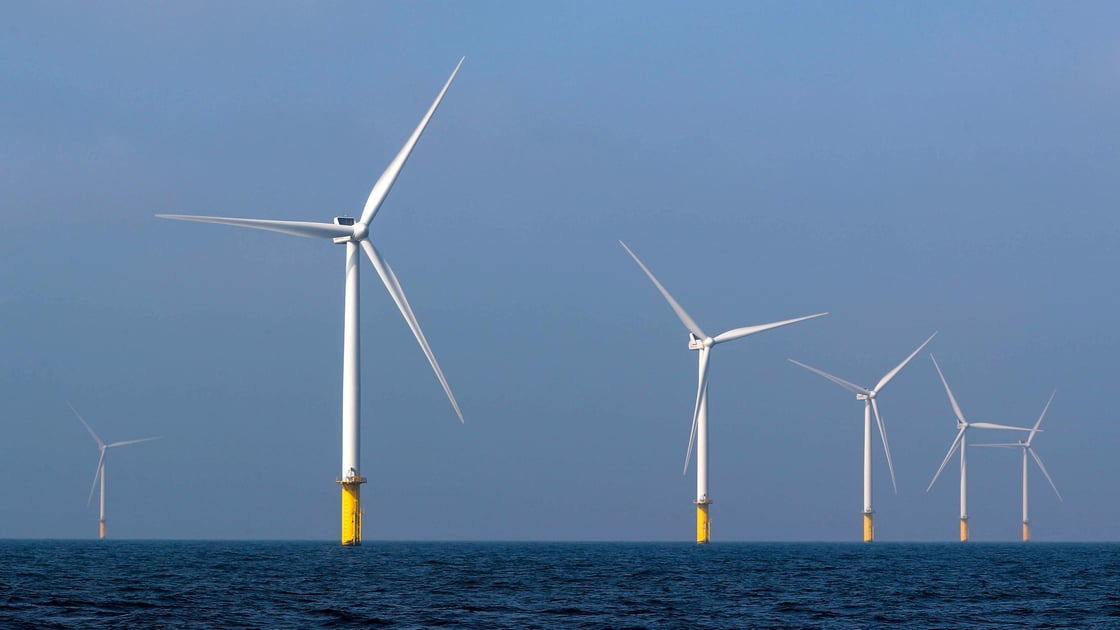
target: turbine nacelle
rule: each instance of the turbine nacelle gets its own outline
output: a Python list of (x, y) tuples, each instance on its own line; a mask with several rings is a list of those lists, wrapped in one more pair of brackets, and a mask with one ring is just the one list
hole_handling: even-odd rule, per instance
[(715, 344), (715, 340), (712, 337), (708, 336), (701, 339), (694, 334), (690, 332), (689, 347), (690, 350), (699, 350), (703, 348), (710, 349)]
[(364, 224), (352, 217), (344, 216), (334, 217), (334, 225), (345, 227), (352, 227), (352, 233), (348, 236), (339, 236), (332, 239), (335, 244), (341, 244), (349, 242), (360, 242), (368, 237), (368, 225)]

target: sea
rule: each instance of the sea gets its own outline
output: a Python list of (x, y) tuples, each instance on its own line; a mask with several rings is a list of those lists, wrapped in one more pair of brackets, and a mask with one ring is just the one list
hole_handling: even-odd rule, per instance
[(372, 542), (346, 549), (333, 542), (93, 541), (0, 540), (0, 628), (869, 628), (1120, 628), (1120, 544), (1028, 543), (911, 544), (717, 543), (702, 546), (686, 543), (564, 543)]

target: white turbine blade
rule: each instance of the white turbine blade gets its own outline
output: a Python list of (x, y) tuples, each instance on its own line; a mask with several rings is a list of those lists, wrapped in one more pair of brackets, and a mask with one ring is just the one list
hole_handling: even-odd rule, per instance
[(745, 327), (733, 329), (722, 333), (716, 336), (713, 340), (716, 344), (734, 340), (742, 337), (762, 332), (776, 328), (812, 319), (820, 317), (829, 314), (826, 312), (765, 324)]
[(891, 455), (887, 438), (885, 431), (885, 426), (879, 412), (876, 400), (871, 398), (871, 405), (878, 425), (890, 473), (894, 493), (897, 494), (897, 488)]
[(905, 367), (936, 335), (937, 331), (928, 338), (914, 351), (892, 370), (885, 375), (873, 389), (877, 393)]
[(971, 446), (976, 447), (986, 447), (1009, 448), (1022, 448), (1024, 445), (1021, 443), (986, 443), (984, 444), (971, 444)]
[(1057, 497), (1064, 502), (1057, 488), (1041, 459), (1031, 447), (1027, 447), (1027, 450), (1032, 456), (1051, 485)]
[(105, 444), (84, 419), (78, 411), (68, 401), (68, 405), (93, 438), (99, 447), (103, 448)]
[(926, 490), (928, 493), (932, 487), (959, 445), (966, 430), (967, 430), (967, 426), (960, 429), (950, 448)]
[(1029, 447), (1035, 435), (1039, 430), (1039, 427), (1056, 393), (1056, 389), (1051, 395), (1043, 410), (1031, 431), (1026, 442)]
[(1030, 431), (1030, 429), (1005, 425), (982, 422), (969, 423), (970, 427), (985, 429), (1015, 430), (1020, 431)]
[(117, 447), (127, 445), (154, 440), (161, 439), (161, 437), (150, 437), (146, 438), (138, 439), (133, 440), (123, 441), (112, 443), (107, 445), (107, 448)]
[(361, 245), (416, 338), (443, 388), (461, 423), (465, 422), (460, 408), (428, 343), (401, 287), (393, 271), (368, 239), (362, 239)]
[(691, 454), (693, 450), (697, 434), (698, 424), (698, 419), (700, 411), (701, 403), (705, 394), (708, 380), (707, 371), (708, 363), (710, 359), (710, 351), (706, 350), (701, 350), (703, 359), (700, 363), (697, 394), (694, 407), (694, 412), (689, 442), (683, 469), (681, 474), (686, 474), (690, 461)]
[(667, 301), (680, 320), (693, 335), (700, 339), (705, 339), (707, 336), (688, 314), (663, 286), (652, 273), (630, 249), (625, 243), (620, 240), (620, 244), (635, 261), (646, 274)]
[(187, 215), (157, 214), (156, 217), (166, 219), (221, 224), (282, 233), (309, 238), (329, 238), (348, 237), (353, 235), (353, 228), (349, 226), (336, 225), (332, 223), (235, 218)]
[(106, 452), (106, 448), (103, 447), (100, 452), (99, 460), (95, 472), (89, 495), (87, 499), (87, 506), (91, 504), (93, 495), (96, 488), (98, 479), (101, 474)]
[(455, 77), (466, 57), (463, 57), (458, 63), (431, 106), (405, 144), (376, 182), (368, 197), (361, 215), (360, 223), (366, 226), (370, 223), (392, 187), (399, 174)]
[(967, 423), (959, 406), (941, 370), (934, 357), (931, 352), (930, 356), (940, 377), (949, 398), (957, 419), (962, 423), (968, 424)]
[(818, 369), (792, 359), (787, 359), (792, 363), (817, 374), (857, 394), (869, 395), (871, 391)]

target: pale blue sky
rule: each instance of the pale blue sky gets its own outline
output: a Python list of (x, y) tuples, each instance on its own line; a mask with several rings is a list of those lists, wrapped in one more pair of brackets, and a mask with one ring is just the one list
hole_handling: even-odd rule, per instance
[[(36, 3), (0, 11), (0, 427), (0, 537), (96, 536), (96, 509), (84, 505), (98, 452), (65, 404), (69, 399), (107, 440), (165, 436), (109, 455), (109, 531), (117, 538), (337, 538), (343, 249), (283, 235), (156, 220), (158, 212), (324, 221), (360, 211), (370, 187), (410, 132), (461, 55), (467, 62), (372, 227), (374, 242), (393, 264), (467, 418), (460, 427), (419, 349), (373, 272), (362, 269), (363, 465), (367, 539), (691, 540), (695, 477), (681, 475), (696, 379), (686, 331), (616, 241), (626, 241), (702, 326), (715, 331), (826, 310), (831, 316), (720, 347), (712, 362), (711, 487), (714, 540), (857, 540), (860, 533), (862, 409), (846, 392), (786, 362), (790, 356), (861, 384), (871, 384), (936, 329), (933, 350), (970, 420), (1030, 425), (1055, 386), (1059, 390), (1036, 446), (1066, 498), (1060, 504), (1032, 468), (1032, 529), (1037, 540), (1116, 540), (1120, 501), (1115, 386), (1120, 142), (1120, 9), (1113, 3), (518, 3)], [(925, 352), (890, 385), (880, 399), (898, 472), (899, 495), (891, 494), (881, 449), (875, 452), (877, 535), (880, 540), (955, 540), (958, 472), (951, 467), (929, 495), (923, 491), (955, 433), (952, 412)], [(1015, 540), (1019, 531), (1018, 454), (970, 451), (970, 512), (974, 540)]]

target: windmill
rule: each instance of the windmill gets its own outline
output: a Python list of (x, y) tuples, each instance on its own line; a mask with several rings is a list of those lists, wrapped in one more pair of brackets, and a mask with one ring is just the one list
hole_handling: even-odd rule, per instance
[(871, 427), (871, 417), (874, 413), (887, 461), (893, 488), (897, 494), (897, 488), (890, 451), (884, 424), (880, 415), (876, 398), (881, 391), (936, 335), (936, 331), (899, 364), (880, 379), (874, 387), (869, 389), (854, 384), (818, 369), (792, 359), (792, 363), (811, 371), (856, 394), (856, 400), (864, 402), (863, 506), (863, 542), (872, 542), (874, 538), (872, 499), (871, 453), (872, 432)]
[(361, 476), (359, 462), (360, 398), (359, 287), (360, 251), (364, 251), (419, 344), (460, 421), (464, 422), (462, 412), (434, 355), (396, 275), (370, 239), (369, 225), (376, 215), (410, 155), (463, 63), (461, 58), (415, 130), (373, 186), (359, 218), (337, 217), (330, 223), (161, 214), (159, 218), (222, 224), (276, 232), (309, 238), (329, 239), (335, 244), (345, 244), (345, 278), (342, 401), (342, 472), (339, 481), (342, 492), (341, 543), (346, 546), (361, 544), (361, 528), (360, 484), (367, 481)]
[(703, 332), (695, 322), (640, 260), (621, 240), (621, 245), (645, 273), (665, 299), (680, 320), (689, 331), (689, 349), (699, 352), (699, 368), (698, 385), (688, 448), (684, 465), (686, 474), (694, 444), (696, 449), (697, 495), (695, 503), (697, 507), (697, 543), (703, 544), (710, 542), (709, 506), (711, 502), (708, 492), (708, 437), (707, 404), (708, 365), (712, 349), (717, 345), (757, 333), (826, 315), (822, 313), (766, 324), (732, 329), (712, 337)]
[(104, 539), (106, 535), (106, 482), (105, 468), (107, 451), (113, 448), (159, 439), (159, 437), (152, 437), (109, 443), (105, 443), (73, 406), (68, 403), (71, 409), (89, 433), (99, 448), (100, 454), (87, 502), (88, 506), (92, 501), (92, 497), (100, 479), (99, 526), (99, 539)]
[(1039, 431), (1039, 427), (1056, 393), (1056, 390), (1051, 395), (1042, 412), (1025, 441), (1020, 441), (1013, 443), (989, 444), (977, 444), (973, 446), (1008, 448), (1020, 448), (1022, 452), (1022, 539), (1025, 543), (1030, 540), (1030, 535), (1028, 509), (1028, 454), (1034, 459), (1060, 501), (1062, 500), (1060, 493), (1042, 461), (1032, 447), (1032, 443), (1035, 436)]

